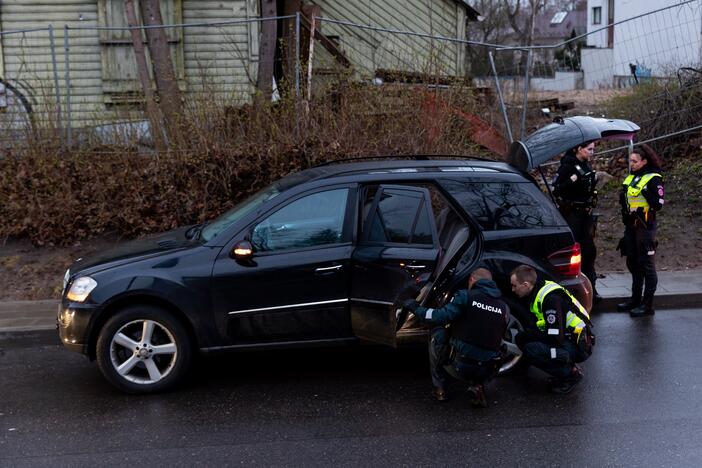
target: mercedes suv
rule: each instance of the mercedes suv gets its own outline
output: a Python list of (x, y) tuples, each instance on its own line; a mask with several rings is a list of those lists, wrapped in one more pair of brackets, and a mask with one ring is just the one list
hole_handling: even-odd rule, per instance
[(470, 271), (478, 264), (490, 268), (513, 313), (505, 338), (503, 371), (515, 366), (521, 357), (513, 339), (520, 329), (534, 326), (534, 317), (511, 296), (508, 273), (519, 264), (530, 264), (545, 277), (570, 289), (589, 311), (592, 299), (590, 282), (580, 272), (580, 251), (566, 222), (529, 173), (547, 160), (579, 143), (601, 139), (631, 140), (640, 127), (630, 121), (579, 117), (560, 119), (512, 145), (506, 163), (478, 160), (412, 158), (331, 164), (310, 169), (282, 178), (211, 222), (183, 228), (124, 244), (115, 249), (76, 261), (66, 273), (57, 319), (60, 338), (64, 346), (96, 360), (103, 375), (118, 388), (131, 394), (161, 391), (182, 380), (195, 353), (346, 344), (363, 340), (395, 346), (403, 342), (426, 338), (428, 331), (398, 305), (411, 296), (430, 307), (442, 306), (465, 282)]

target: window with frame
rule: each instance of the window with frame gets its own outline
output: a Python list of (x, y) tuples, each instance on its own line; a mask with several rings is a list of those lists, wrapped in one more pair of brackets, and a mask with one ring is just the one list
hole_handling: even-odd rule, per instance
[(602, 18), (602, 8), (600, 7), (593, 7), (592, 10), (592, 23), (593, 25), (597, 25), (601, 24)]
[(370, 226), (366, 241), (372, 243), (397, 243), (427, 245), (433, 245), (433, 236), (429, 212), (421, 192), (391, 188), (393, 189), (384, 189), (378, 202), (376, 210), (370, 214)]
[(300, 198), (291, 202), (260, 222), (253, 228), (251, 240), (256, 252), (269, 252), (290, 249), (296, 249), (331, 245), (348, 241), (349, 235), (344, 232), (345, 220), (349, 190), (345, 188), (314, 193)]
[[(140, 105), (143, 101), (143, 91), (139, 79), (130, 29), (101, 29), (99, 38), (101, 47), (102, 77), (103, 100), (107, 106), (124, 105)], [(100, 27), (128, 27), (124, 4), (124, 0), (98, 0), (98, 23)], [(165, 28), (175, 75), (181, 90), (185, 88), (184, 73), (183, 28)], [(182, 23), (182, 0), (160, 0), (162, 20), (164, 25)], [(142, 39), (145, 45), (148, 69), (153, 85), (153, 73), (145, 34), (142, 30)], [(134, 0), (134, 7), (138, 22), (142, 24), (139, 0)]]

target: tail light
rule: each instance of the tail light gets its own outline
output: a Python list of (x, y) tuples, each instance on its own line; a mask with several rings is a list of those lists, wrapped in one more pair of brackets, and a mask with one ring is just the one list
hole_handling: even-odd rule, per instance
[(573, 245), (557, 251), (547, 257), (552, 264), (557, 272), (565, 276), (574, 277), (578, 276), (581, 270), (581, 252), (579, 243), (574, 243)]

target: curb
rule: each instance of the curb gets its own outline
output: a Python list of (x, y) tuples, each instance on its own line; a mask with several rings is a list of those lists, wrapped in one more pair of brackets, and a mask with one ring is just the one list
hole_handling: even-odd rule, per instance
[[(654, 307), (656, 310), (663, 309), (671, 309), (693, 307), (698, 307), (702, 306), (702, 292), (697, 292), (693, 293), (669, 294), (656, 295), (654, 298)], [(593, 307), (593, 312), (600, 313), (621, 313), (616, 310), (617, 304), (627, 301), (631, 296), (613, 296), (611, 297), (605, 297), (600, 303)]]

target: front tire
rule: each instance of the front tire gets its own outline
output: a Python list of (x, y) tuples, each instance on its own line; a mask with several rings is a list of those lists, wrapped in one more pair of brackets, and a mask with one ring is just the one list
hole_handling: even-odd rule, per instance
[(192, 354), (192, 343), (182, 323), (170, 313), (161, 308), (147, 305), (136, 305), (124, 308), (107, 321), (101, 330), (97, 340), (96, 356), (99, 369), (109, 382), (123, 392), (137, 394), (153, 393), (170, 389), (183, 379), (190, 365)]

